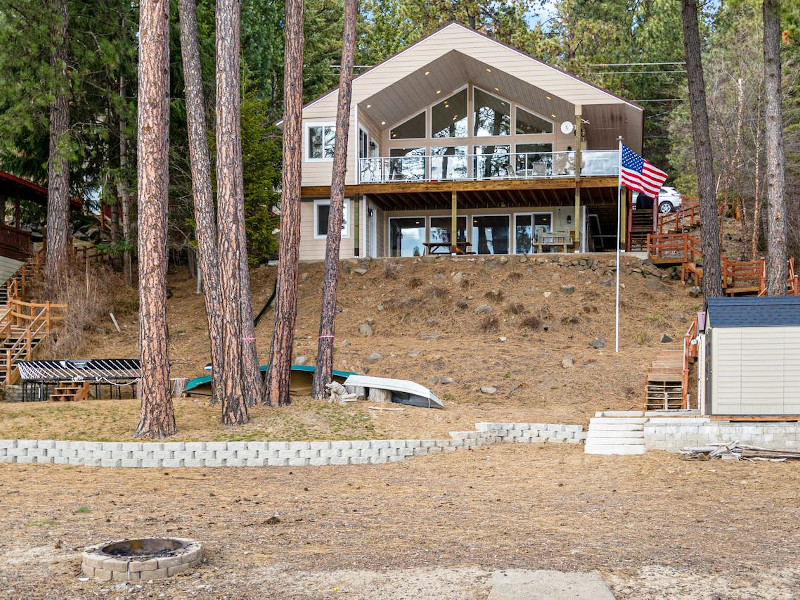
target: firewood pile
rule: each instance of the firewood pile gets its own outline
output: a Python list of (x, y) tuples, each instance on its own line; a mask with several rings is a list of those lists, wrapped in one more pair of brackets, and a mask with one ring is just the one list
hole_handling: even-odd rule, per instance
[(680, 451), (682, 460), (706, 460), (719, 459), (760, 461), (781, 462), (800, 459), (800, 451), (769, 449), (741, 444), (736, 441), (731, 443), (713, 443), (707, 446), (699, 447), (687, 447)]

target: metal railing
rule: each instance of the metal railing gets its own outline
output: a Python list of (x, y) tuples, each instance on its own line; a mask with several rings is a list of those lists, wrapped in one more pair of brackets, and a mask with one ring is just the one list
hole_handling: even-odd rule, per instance
[[(409, 154), (405, 156), (359, 158), (359, 183), (415, 182), (436, 181), (504, 179), (531, 179), (575, 176), (575, 151), (563, 152), (522, 152), (514, 153), (498, 152), (491, 154)], [(595, 150), (581, 152), (581, 176), (616, 176), (618, 172), (618, 152), (614, 150)]]

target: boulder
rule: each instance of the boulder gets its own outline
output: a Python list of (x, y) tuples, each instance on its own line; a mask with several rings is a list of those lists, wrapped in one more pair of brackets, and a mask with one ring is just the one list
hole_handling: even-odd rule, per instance
[(497, 391), (496, 387), (485, 385), (480, 388), (481, 393), (488, 395), (492, 395), (496, 393)]
[(359, 326), (358, 331), (364, 336), (372, 336), (374, 332), (373, 328), (370, 324), (365, 322), (360, 325)]
[(603, 340), (595, 338), (591, 343), (590, 341), (589, 346), (594, 348), (597, 349), (601, 349), (605, 347), (607, 343)]

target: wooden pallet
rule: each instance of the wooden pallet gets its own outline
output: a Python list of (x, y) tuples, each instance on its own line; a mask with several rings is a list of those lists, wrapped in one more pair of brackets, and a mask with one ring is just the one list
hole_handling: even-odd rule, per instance
[(51, 401), (77, 401), (86, 399), (89, 394), (89, 381), (80, 382), (62, 381), (56, 387), (49, 399)]
[(651, 364), (648, 374), (645, 397), (644, 410), (671, 410), (683, 408), (682, 386), (683, 382), (683, 350), (664, 350)]

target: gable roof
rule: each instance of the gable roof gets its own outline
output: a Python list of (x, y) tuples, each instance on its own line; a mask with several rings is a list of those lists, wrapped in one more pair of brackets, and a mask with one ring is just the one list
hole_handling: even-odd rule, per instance
[(708, 318), (710, 327), (763, 327), (800, 326), (800, 296), (785, 296), (781, 297), (746, 297), (730, 298), (720, 297), (708, 299)]
[[(623, 104), (632, 109), (643, 111), (642, 107), (578, 77), (542, 61), (486, 35), (456, 23), (450, 23), (353, 78), (353, 105), (418, 71), (423, 71), (426, 66), (454, 50), (467, 57), (495, 68), (509, 76), (538, 87), (570, 104), (580, 105)], [(304, 114), (309, 108), (313, 113), (317, 105), (335, 101), (338, 91), (338, 87), (304, 105)]]

